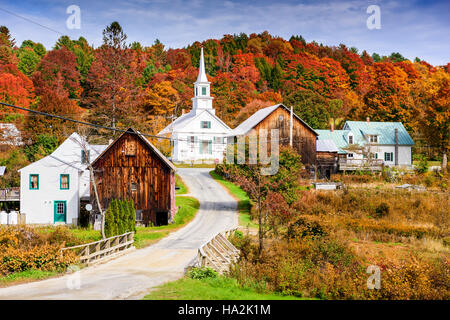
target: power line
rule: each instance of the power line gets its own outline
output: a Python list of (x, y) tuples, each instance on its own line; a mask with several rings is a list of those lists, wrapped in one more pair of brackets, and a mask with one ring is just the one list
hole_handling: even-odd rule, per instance
[[(95, 127), (100, 129), (104, 129), (118, 132), (122, 133), (127, 132), (126, 130), (92, 123), (74, 119), (59, 115), (50, 114), (45, 112), (40, 111), (18, 106), (2, 102), (0, 102), (0, 105), (2, 105), (20, 110), (29, 112), (44, 116), (56, 118), (62, 120), (80, 124)], [(229, 143), (221, 142), (216, 142), (213, 140), (197, 140), (197, 142), (192, 143), (190, 139), (175, 139), (168, 137), (154, 135), (143, 133), (138, 132), (137, 134), (147, 137), (151, 138), (162, 139), (172, 141), (182, 141), (187, 142), (194, 145), (202, 143), (202, 141), (211, 141), (211, 144), (220, 145), (226, 145)], [(243, 143), (238, 142), (233, 144), (238, 146), (247, 144), (249, 145), (256, 144), (259, 142), (253, 142), (249, 141), (248, 143), (245, 142)], [(277, 140), (267, 139), (266, 142), (270, 142), (271, 141), (276, 142), (280, 142), (289, 140), (289, 138), (282, 138)]]
[(3, 8), (0, 8), (0, 10), (5, 12), (11, 15), (15, 16), (31, 23), (35, 24), (48, 30), (56, 33), (61, 35), (65, 35), (64, 34), (58, 31), (46, 26), (42, 24), (27, 18), (10, 11)]
[[(51, 114), (44, 112), (27, 108), (21, 107), (6, 103), (2, 102), (0, 102), (0, 104), (5, 106), (10, 107), (24, 111), (30, 112), (45, 116), (56, 118), (62, 120), (68, 121), (84, 125), (91, 126), (102, 129), (110, 130), (123, 133), (124, 132), (128, 132), (125, 130), (101, 125), (73, 119), (66, 117), (58, 115)], [(139, 133), (140, 135), (153, 138), (172, 140), (170, 138), (166, 137), (162, 137), (143, 133)]]

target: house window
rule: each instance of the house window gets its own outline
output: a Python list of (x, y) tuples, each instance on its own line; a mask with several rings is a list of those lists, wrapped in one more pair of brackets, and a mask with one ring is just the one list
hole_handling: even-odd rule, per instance
[(82, 150), (81, 153), (81, 163), (84, 164), (89, 164), (90, 162), (90, 150), (87, 150), (87, 152), (84, 150)]
[(209, 121), (201, 121), (201, 126), (202, 130), (204, 128), (211, 128), (211, 122)]
[(378, 136), (376, 135), (370, 135), (369, 138), (370, 143), (378, 143)]
[(61, 174), (60, 177), (60, 189), (63, 190), (68, 190), (69, 188), (69, 175), (67, 174)]
[(224, 138), (222, 137), (214, 137), (214, 143), (217, 144), (223, 144), (224, 142)]
[(393, 152), (385, 152), (384, 155), (384, 161), (391, 161), (395, 160), (393, 158)]
[(195, 136), (190, 136), (188, 142), (189, 140), (191, 152), (194, 152), (196, 141), (197, 140)]
[(200, 146), (200, 154), (212, 154), (212, 141), (210, 140), (202, 140)]
[(131, 191), (137, 191), (137, 183), (135, 182), (131, 182), (130, 187)]
[(349, 144), (353, 144), (353, 136), (351, 135), (349, 136), (348, 137), (348, 142)]
[(126, 140), (125, 143), (125, 155), (128, 156), (135, 156), (136, 154), (136, 141), (134, 140)]
[(35, 190), (39, 189), (39, 175), (37, 174), (31, 174), (30, 177), (30, 183), (29, 187), (31, 190)]
[(348, 153), (347, 156), (347, 158), (353, 158), (353, 153)]

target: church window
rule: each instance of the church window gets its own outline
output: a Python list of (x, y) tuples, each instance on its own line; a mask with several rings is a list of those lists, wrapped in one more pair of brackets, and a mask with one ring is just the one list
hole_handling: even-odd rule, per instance
[(202, 95), (206, 95), (206, 87), (202, 87)]
[(211, 122), (209, 121), (201, 121), (201, 126), (202, 130), (204, 128), (211, 128)]

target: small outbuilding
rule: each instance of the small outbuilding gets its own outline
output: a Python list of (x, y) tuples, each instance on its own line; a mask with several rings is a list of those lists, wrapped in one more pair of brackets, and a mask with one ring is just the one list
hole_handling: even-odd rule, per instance
[[(136, 212), (136, 221), (140, 220), (146, 225), (165, 225), (173, 220), (175, 213), (175, 167), (161, 152), (136, 130), (129, 128), (110, 144), (95, 160), (92, 165), (99, 198), (103, 210), (107, 208), (113, 199), (132, 199)], [(91, 180), (91, 203), (96, 207), (95, 194)]]

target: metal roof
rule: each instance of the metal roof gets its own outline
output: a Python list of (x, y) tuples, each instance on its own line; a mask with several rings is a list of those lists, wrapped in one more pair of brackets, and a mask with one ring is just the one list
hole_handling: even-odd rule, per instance
[[(291, 111), (287, 107), (282, 104), (279, 104), (271, 106), (259, 110), (252, 115), (243, 122), (231, 132), (230, 136), (238, 136), (247, 134), (251, 130), (259, 123), (263, 120), (279, 107), (283, 107), (289, 112)], [(294, 113), (294, 116), (300, 121), (309, 129), (318, 135), (316, 131), (313, 129), (305, 122)]]
[(346, 121), (343, 129), (350, 130), (354, 135), (354, 139), (355, 143), (361, 144), (366, 142), (364, 135), (378, 135), (378, 145), (395, 145), (395, 129), (398, 129), (398, 145), (414, 145), (413, 141), (401, 122), (378, 122), (368, 121)]
[(331, 140), (325, 139), (327, 140), (317, 140), (316, 145), (316, 151), (319, 152), (339, 152), (339, 150), (334, 141), (330, 139)]
[(363, 135), (378, 135), (378, 145), (395, 145), (395, 129), (398, 129), (398, 145), (414, 145), (413, 141), (404, 127), (401, 122), (378, 122), (356, 121), (346, 121), (343, 130), (336, 130), (332, 131), (328, 130), (315, 130), (319, 134), (318, 139), (318, 144), (320, 140), (332, 140), (339, 150), (339, 153), (347, 153), (343, 149), (347, 147), (348, 143), (348, 136), (351, 132), (354, 136), (353, 140), (355, 144), (363, 145), (367, 143), (367, 141)]
[(316, 130), (316, 131), (319, 135), (318, 137), (317, 144), (321, 143), (319, 141), (325, 140), (329, 140), (333, 141), (333, 142), (338, 149), (339, 154), (340, 153), (347, 153), (342, 149), (347, 146), (347, 142), (346, 137), (350, 131), (346, 130), (336, 130), (332, 131), (328, 130)]

